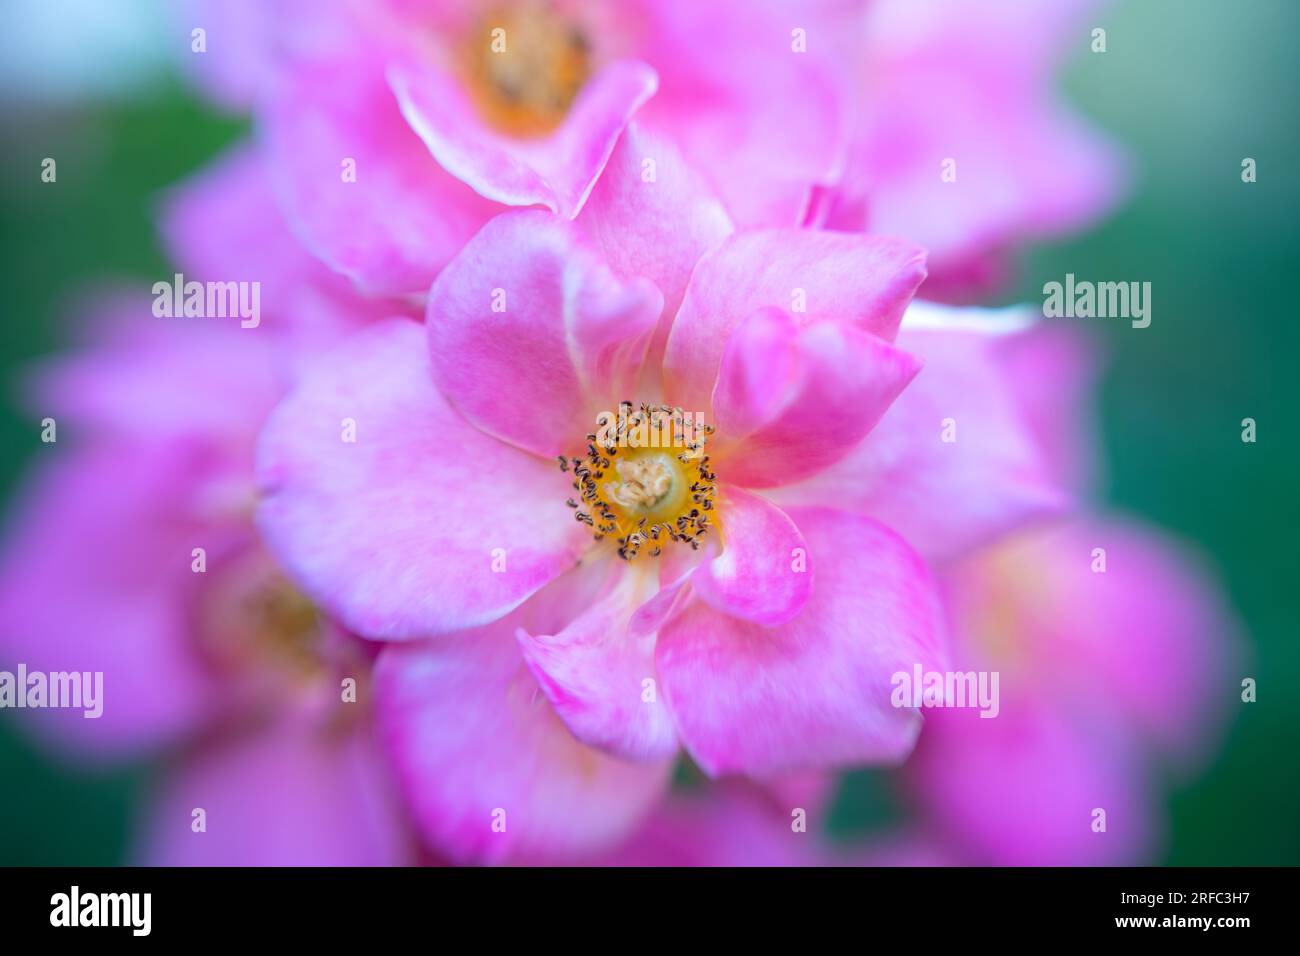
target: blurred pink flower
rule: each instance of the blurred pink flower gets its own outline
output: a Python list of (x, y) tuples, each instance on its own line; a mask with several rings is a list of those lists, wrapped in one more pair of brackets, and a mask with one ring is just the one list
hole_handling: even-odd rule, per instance
[[(407, 861), (412, 844), (373, 736), (369, 693), (370, 647), (321, 616), (263, 550), (252, 521), (256, 495), (252, 455), (258, 430), (306, 356), (347, 329), (401, 309), (359, 301), (348, 285), (291, 242), (281, 222), (266, 213), (267, 181), (256, 151), (244, 146), (172, 193), (163, 208), (162, 227), (173, 257), (189, 280), (264, 282), (266, 323), (251, 331), (220, 318), (158, 319), (142, 295), (103, 296), (84, 311), (94, 316), (74, 350), (47, 362), (31, 376), (30, 406), (58, 423), (58, 443), (46, 446), (19, 497), (0, 558), (0, 653), (5, 663), (48, 671), (103, 671), (105, 701), (102, 718), (84, 720), (80, 711), (50, 710), (28, 715), (27, 726), (82, 762), (134, 759), (165, 753), (169, 770), (157, 803), (141, 819), (137, 862), (374, 864)], [(207, 832), (191, 831), (191, 808), (207, 810)], [(344, 678), (359, 684), (355, 704), (341, 702)]]
[[(1214, 576), (1190, 550), (1153, 529), (1083, 510), (1064, 521), (1023, 530), (945, 566), (940, 576), (953, 637), (953, 669), (998, 672), (998, 716), (984, 719), (975, 708), (929, 710), (916, 752), (903, 771), (908, 794), (920, 805), (926, 828), (961, 862), (982, 864), (1087, 865), (1150, 863), (1159, 853), (1165, 824), (1160, 806), (1164, 771), (1190, 771), (1216, 750), (1237, 685), (1230, 666), (1239, 656), (1239, 629)], [(1015, 385), (1012, 400), (1028, 422), (1028, 433), (1058, 485), (1080, 491), (1094, 483), (1093, 390), (1097, 360), (1087, 340), (1067, 327), (1043, 325), (997, 342), (993, 359)], [(1094, 810), (1106, 811), (1106, 832), (1093, 832)]]
[[(991, 720), (970, 709), (932, 710), (906, 773), (910, 791), (948, 842), (969, 862), (1023, 865), (1089, 865), (1150, 863), (1157, 857), (1163, 837), (1162, 770), (1191, 768), (1216, 748), (1239, 685), (1229, 665), (1236, 655), (1237, 628), (1214, 579), (1186, 550), (1153, 531), (1111, 519), (1083, 517), (1062, 525), (1020, 534), (952, 569), (944, 583), (954, 631), (954, 669), (999, 671), (1000, 712)], [(1094, 832), (1094, 811), (1105, 810), (1105, 832)]]
[(1093, 0), (1009, 0), (993, 4), (974, 4), (958, 0), (875, 0), (868, 8), (859, 46), (846, 40), (844, 57), (854, 64), (859, 106), (855, 113), (854, 142), (844, 175), (838, 186), (820, 192), (808, 221), (830, 228), (901, 234), (929, 250), (930, 277), (921, 295), (955, 302), (980, 296), (1005, 278), (1007, 252), (1021, 242), (1066, 234), (1091, 224), (1114, 204), (1127, 174), (1119, 149), (1061, 103), (1054, 91), (1064, 55), (1090, 56), (1091, 29), (1103, 23), (1087, 15), (1102, 5)]
[(297, 242), (277, 210), (265, 149), (246, 141), (227, 149), (187, 180), (165, 192), (158, 204), (158, 228), (168, 254), (187, 281), (258, 281), (264, 320), (259, 330), (280, 339), (279, 360), (293, 366), (297, 356), (325, 348), (350, 331), (381, 318), (415, 314), (415, 307), (401, 300), (362, 296), (347, 279), (334, 273)]
[[(166, 748), (174, 753), (166, 791), (186, 793), (183, 802), (166, 797), (154, 809), (140, 863), (385, 863), (405, 859), (403, 825), (383, 773), (352, 774), (355, 763), (373, 761), (367, 704), (340, 704), (342, 678), (356, 679), (364, 702), (369, 662), (364, 646), (316, 614), (260, 547), (253, 526), (252, 444), (257, 427), (283, 388), (270, 336), (191, 324), (183, 328), (141, 324), (149, 300), (133, 299), (118, 310), (102, 340), (48, 366), (38, 380), (37, 410), (56, 419), (60, 433), (19, 498), (20, 520), (8, 531), (0, 570), (1, 652), (6, 663), (51, 671), (103, 671), (103, 717), (85, 720), (79, 711), (53, 710), (28, 715), (30, 728), (85, 761), (139, 758)], [(304, 826), (318, 814), (350, 823), (347, 828), (307, 833)], [(317, 787), (298, 772), (344, 778), (338, 786)], [(207, 811), (207, 832), (191, 832), (191, 808)]]
[[(733, 216), (742, 222), (793, 225), (802, 214), (812, 183), (828, 181), (844, 163), (846, 92), (829, 40), (861, 3), (835, 3), (790, 10), (778, 3), (731, 0), (703, 5), (685, 0), (629, 0), (615, 4), (516, 0), (495, 5), (436, 0), (316, 3), (282, 0), (272, 16), (240, 4), (197, 4), (189, 20), (212, 24), (216, 34), (199, 67), (205, 84), (220, 100), (250, 104), (272, 157), (277, 191), (297, 235), (327, 263), (373, 293), (423, 293), (440, 268), (487, 219), (509, 206), (542, 206), (570, 219), (583, 207), (626, 123), (635, 115), (650, 129), (669, 134), (688, 158), (709, 177)], [(799, 53), (796, 30), (813, 37)]]

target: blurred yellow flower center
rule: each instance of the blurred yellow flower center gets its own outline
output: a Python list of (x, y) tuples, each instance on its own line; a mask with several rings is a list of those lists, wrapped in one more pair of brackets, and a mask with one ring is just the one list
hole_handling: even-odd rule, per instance
[(490, 11), (472, 32), (463, 51), (468, 90), (488, 122), (502, 131), (520, 137), (544, 136), (559, 126), (591, 71), (590, 45), (581, 27), (547, 3), (536, 0), (523, 0)]
[(315, 605), (260, 553), (240, 558), (213, 575), (209, 586), (202, 590), (199, 635), (202, 647), (219, 666), (237, 669), (255, 663), (260, 665), (271, 664), (302, 675), (314, 674), (322, 668), (322, 618)]
[(703, 450), (712, 426), (693, 426), (680, 408), (623, 402), (617, 414), (602, 414), (597, 432), (587, 435), (587, 456), (559, 459), (561, 469), (573, 472), (576, 495), (568, 500), (577, 520), (592, 527), (596, 541), (615, 536), (620, 557), (630, 561), (644, 550), (657, 557), (668, 542), (685, 543), (696, 549), (709, 530), (717, 527), (715, 512), (716, 477)]
[(277, 576), (247, 596), (245, 609), (255, 644), (264, 651), (303, 670), (313, 670), (318, 664), (318, 649), (321, 621), (319, 613), (314, 604), (285, 578)]

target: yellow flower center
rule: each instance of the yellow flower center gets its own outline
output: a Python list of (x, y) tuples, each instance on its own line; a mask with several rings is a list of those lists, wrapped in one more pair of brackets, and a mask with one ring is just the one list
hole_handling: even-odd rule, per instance
[(470, 94), (489, 123), (508, 134), (527, 138), (545, 135), (559, 126), (591, 71), (590, 45), (582, 29), (547, 3), (536, 0), (522, 0), (486, 14), (463, 48), (464, 69)]
[(574, 472), (573, 487), (578, 494), (568, 500), (577, 520), (591, 526), (598, 541), (610, 536), (617, 538), (619, 556), (630, 561), (644, 550), (657, 557), (666, 543), (677, 542), (699, 549), (702, 538), (717, 525), (714, 512), (716, 477), (703, 450), (713, 426), (693, 425), (680, 408), (622, 402), (617, 415), (602, 414), (596, 432), (589, 435), (586, 457), (559, 458), (560, 469)]
[(625, 512), (647, 514), (657, 507), (673, 490), (678, 469), (667, 455), (661, 453), (639, 458), (626, 457), (614, 462), (614, 468), (621, 480), (604, 484), (605, 495), (615, 505)]

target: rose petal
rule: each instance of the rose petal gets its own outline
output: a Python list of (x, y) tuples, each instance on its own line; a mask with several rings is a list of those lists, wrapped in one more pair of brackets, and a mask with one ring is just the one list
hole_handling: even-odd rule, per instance
[[(368, 48), (300, 62), (282, 72), (259, 115), (277, 194), (292, 230), (314, 254), (370, 294), (424, 294), (436, 273), (498, 208), (442, 169), (404, 120), (384, 80), (382, 51)], [(344, 178), (348, 160), (354, 161), (355, 179)]]
[(426, 317), (434, 377), (450, 402), (469, 420), (491, 435), (546, 456), (582, 451), (601, 411), (613, 411), (637, 379), (646, 347), (662, 309), (662, 295), (644, 278), (622, 283), (583, 241), (572, 223), (540, 210), (509, 212), (490, 221), (443, 272), (431, 289)]
[(964, 315), (969, 322), (949, 328), (904, 329), (898, 344), (925, 360), (924, 367), (864, 440), (833, 466), (795, 485), (773, 489), (771, 497), (781, 505), (830, 505), (873, 516), (888, 524), (930, 560), (949, 560), (1016, 526), (1060, 511), (1068, 500), (1047, 467), (1017, 407), (996, 347), (1000, 340), (998, 315), (981, 310), (950, 310), (926, 304), (916, 307), (918, 314)]
[(671, 763), (625, 763), (578, 742), (558, 717), (526, 667), (513, 634), (519, 626), (555, 626), (528, 622), (526, 608), (488, 627), (457, 634), (454, 640), (387, 647), (378, 661), (376, 677), (382, 727), (409, 805), (422, 832), (434, 847), (458, 862), (539, 862), (602, 850), (620, 839), (633, 828), (666, 787)]
[(693, 591), (704, 601), (721, 612), (767, 626), (782, 624), (794, 617), (803, 609), (813, 589), (813, 571), (807, 560), (807, 544), (792, 520), (780, 509), (758, 496), (734, 487), (727, 487), (720, 504), (721, 550), (717, 557), (701, 565), (691, 579)]
[[(676, 753), (677, 739), (667, 707), (653, 691), (656, 685), (654, 663), (654, 633), (632, 633), (628, 623), (647, 587), (653, 588), (656, 582), (644, 571), (615, 566), (605, 593), (556, 634), (533, 634), (522, 628), (517, 635), (526, 663), (559, 716), (580, 741), (630, 760), (662, 760)], [(652, 694), (647, 700), (647, 680)]]
[[(646, 124), (673, 138), (696, 167), (712, 178), (712, 185), (738, 223), (747, 226), (795, 226), (810, 187), (837, 175), (844, 158), (851, 92), (842, 80), (846, 59), (837, 43), (861, 23), (856, 4), (802, 4), (794, 16), (790, 5), (734, 0), (713, 0), (709, 4), (644, 2), (637, 4), (648, 25), (641, 33), (645, 45), (638, 51), (661, 72), (661, 89), (642, 111)], [(801, 30), (804, 46), (796, 51), (794, 29)]]
[(727, 481), (750, 487), (771, 487), (795, 482), (820, 471), (848, 453), (868, 433), (921, 367), (918, 360), (875, 336), (842, 323), (823, 321), (800, 328), (787, 312), (761, 308), (737, 327), (727, 346), (712, 400), (718, 443), (710, 449)]
[[(442, 633), (495, 620), (575, 563), (588, 538), (564, 504), (570, 480), (554, 466), (482, 434), (450, 408), (432, 383), (423, 329), (416, 323), (394, 319), (361, 332), (323, 360), (273, 413), (259, 442), (258, 475), (264, 493), (257, 520), (271, 547), (311, 594), (352, 629), (368, 637), (401, 639)], [(343, 440), (349, 420), (355, 424), (355, 441)]]
[(699, 262), (669, 337), (665, 359), (665, 373), (673, 403), (692, 410), (706, 410), (728, 340), (736, 326), (760, 307), (775, 306), (796, 313), (801, 324), (824, 319), (837, 319), (892, 342), (907, 303), (925, 275), (922, 250), (902, 240), (792, 229), (737, 232)]
[(768, 628), (721, 613), (698, 601), (662, 628), (655, 653), (663, 688), (673, 712), (681, 740), (698, 764), (711, 775), (739, 772), (757, 776), (867, 762), (896, 762), (909, 753), (921, 723), (916, 710), (891, 706), (891, 674), (921, 664), (923, 668), (943, 670), (942, 614), (930, 575), (919, 558), (892, 532), (870, 519), (825, 509), (804, 509), (790, 515), (806, 538), (818, 575), (813, 594), (801, 614), (783, 626)]
[(538, 141), (498, 133), (485, 123), (460, 82), (425, 59), (409, 58), (390, 65), (387, 77), (405, 118), (444, 169), (488, 199), (511, 206), (541, 205), (566, 218), (574, 218), (582, 207), (625, 125), (657, 88), (657, 75), (648, 65), (634, 61), (615, 61), (604, 66), (584, 84), (559, 129)]
[(615, 272), (622, 277), (643, 276), (654, 281), (664, 295), (664, 313), (669, 319), (676, 314), (691, 274), (699, 258), (733, 231), (730, 219), (701, 176), (686, 162), (670, 139), (655, 135), (634, 123), (625, 130), (577, 222)]

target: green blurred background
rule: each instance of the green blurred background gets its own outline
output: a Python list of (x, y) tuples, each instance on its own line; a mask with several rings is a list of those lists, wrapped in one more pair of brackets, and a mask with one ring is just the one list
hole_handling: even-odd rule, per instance
[[(1108, 503), (1194, 541), (1215, 560), (1252, 639), (1252, 656), (1242, 675), (1258, 678), (1259, 702), (1241, 707), (1221, 757), (1201, 779), (1173, 792), (1170, 864), (1300, 864), (1300, 572), (1296, 536), (1300, 529), (1300, 437), (1295, 400), (1300, 320), (1292, 287), (1300, 274), (1300, 58), (1300, 4), (1290, 0), (1134, 0), (1104, 8), (1092, 19), (1109, 33), (1106, 54), (1091, 54), (1084, 34), (1063, 78), (1073, 102), (1132, 151), (1139, 174), (1130, 200), (1099, 229), (1066, 243), (1027, 250), (1016, 287), (998, 301), (1040, 301), (1043, 282), (1065, 275), (1148, 280), (1153, 286), (1154, 322), (1143, 331), (1116, 320), (1086, 320), (1110, 356), (1099, 396)], [(164, 67), (138, 89), (94, 103), (0, 100), (0, 384), (0, 495), (7, 496), (39, 442), (39, 424), (12, 401), (17, 368), (71, 339), (67, 308), (88, 285), (124, 277), (149, 282), (171, 273), (153, 234), (151, 211), (158, 190), (180, 179), (246, 132), (245, 124), (204, 106)], [(0, 718), (0, 864), (112, 864), (123, 859), (135, 800), (155, 770), (147, 766), (94, 773), (60, 764)], [(834, 808), (832, 831), (847, 837), (902, 817), (884, 771), (849, 774)], [(58, 186), (41, 184), (38, 171), (44, 156), (58, 157)], [(1242, 444), (1240, 421), (1257, 419), (1258, 442)], [(1241, 160), (1257, 160), (1258, 182), (1241, 183)], [(19, 82), (0, 72), (0, 87)]]

